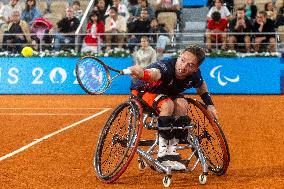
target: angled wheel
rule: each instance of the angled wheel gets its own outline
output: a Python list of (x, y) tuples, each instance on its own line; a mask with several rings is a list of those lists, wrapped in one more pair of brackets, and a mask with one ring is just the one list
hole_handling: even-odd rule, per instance
[(189, 102), (188, 114), (191, 119), (191, 123), (195, 125), (194, 132), (198, 139), (207, 163), (209, 170), (218, 175), (222, 175), (225, 174), (229, 165), (230, 155), (228, 146), (227, 141), (224, 134), (218, 121), (210, 116), (204, 105), (199, 101), (187, 98), (188, 104)]
[(116, 107), (111, 114), (108, 119), (103, 128), (99, 137), (94, 157), (94, 165), (97, 176), (100, 180), (104, 182), (109, 183), (113, 182), (119, 178), (127, 168), (135, 153), (137, 149), (139, 142), (140, 137), (142, 130), (142, 124), (140, 112), (140, 107), (138, 103), (134, 100), (130, 100), (123, 103)]
[(169, 187), (171, 183), (171, 176), (166, 175), (163, 179), (163, 183), (164, 187)]

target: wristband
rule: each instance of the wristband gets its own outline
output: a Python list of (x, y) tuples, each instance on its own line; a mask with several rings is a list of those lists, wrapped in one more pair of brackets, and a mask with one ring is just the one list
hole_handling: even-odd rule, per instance
[(201, 95), (200, 96), (203, 101), (207, 107), (209, 105), (214, 105), (212, 100), (211, 97), (210, 93), (208, 92), (206, 92)]
[(151, 78), (151, 72), (149, 70), (145, 69), (143, 73), (143, 77), (140, 79), (144, 81), (149, 81)]

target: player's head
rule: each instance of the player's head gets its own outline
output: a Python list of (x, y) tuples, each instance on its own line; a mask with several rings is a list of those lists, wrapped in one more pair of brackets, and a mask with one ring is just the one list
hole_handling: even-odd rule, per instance
[(191, 75), (199, 70), (199, 66), (201, 65), (205, 58), (205, 53), (204, 49), (196, 45), (189, 45), (181, 52), (177, 60), (175, 68), (176, 73), (176, 77), (179, 79), (183, 79)]
[(206, 56), (205, 50), (199, 46), (194, 44), (190, 44), (192, 45), (188, 45), (181, 53), (181, 54), (185, 52), (190, 52), (195, 55), (198, 61), (198, 65), (200, 66), (204, 60)]

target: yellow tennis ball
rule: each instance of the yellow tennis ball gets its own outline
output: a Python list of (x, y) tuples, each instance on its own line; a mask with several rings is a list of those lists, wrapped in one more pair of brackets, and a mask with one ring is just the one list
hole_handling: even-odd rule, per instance
[(32, 48), (27, 46), (28, 47), (24, 47), (21, 52), (21, 54), (25, 57), (31, 57), (33, 54), (33, 49)]

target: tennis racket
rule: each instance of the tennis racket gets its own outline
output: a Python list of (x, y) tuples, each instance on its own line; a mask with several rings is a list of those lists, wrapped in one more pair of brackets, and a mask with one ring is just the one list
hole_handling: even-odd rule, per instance
[[(107, 90), (114, 79), (121, 75), (128, 75), (132, 72), (128, 69), (118, 70), (111, 67), (107, 65), (102, 61), (97, 58), (90, 56), (85, 56), (78, 61), (76, 65), (76, 76), (79, 84), (83, 89), (85, 91), (90, 94), (102, 94)], [(112, 78), (110, 72), (111, 71), (116, 72), (116, 74)]]

